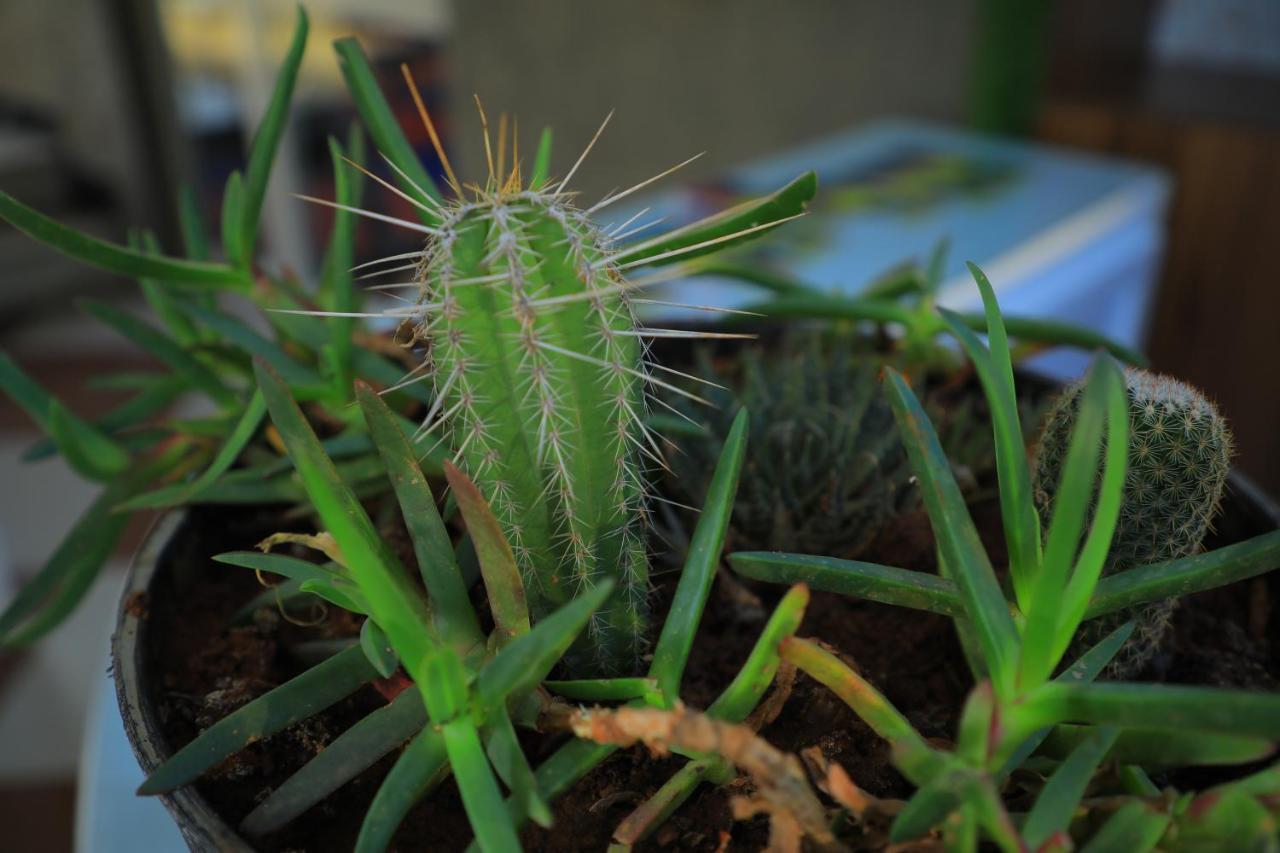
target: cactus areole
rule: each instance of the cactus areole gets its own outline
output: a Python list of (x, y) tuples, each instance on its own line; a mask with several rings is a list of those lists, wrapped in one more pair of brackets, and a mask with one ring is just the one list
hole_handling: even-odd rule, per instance
[(638, 656), (646, 625), (647, 567), (643, 536), (644, 452), (657, 455), (643, 424), (645, 367), (642, 346), (622, 275), (611, 261), (610, 239), (564, 196), (547, 191), (480, 192), (476, 199), (446, 206), (441, 224), (429, 239), (416, 271), (420, 286), (416, 332), (423, 343), (437, 398), (421, 430), (450, 444), (460, 464), (484, 492), (505, 529), (523, 575), (535, 619), (608, 577), (618, 580), (618, 593), (591, 621), (586, 642), (571, 654), (573, 669), (624, 669)]

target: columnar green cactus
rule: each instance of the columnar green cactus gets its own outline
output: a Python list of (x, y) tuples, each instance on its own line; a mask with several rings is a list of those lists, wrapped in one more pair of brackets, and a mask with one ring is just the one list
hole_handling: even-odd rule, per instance
[[(543, 188), (511, 189), (489, 189), (443, 209), (441, 224), (429, 239), (416, 273), (421, 288), (418, 336), (429, 345), (429, 366), (438, 396), (423, 430), (442, 429), (465, 470), (484, 490), (505, 529), (523, 573), (535, 619), (594, 586), (602, 578), (616, 577), (621, 591), (591, 622), (586, 643), (576, 652), (575, 667), (612, 669), (638, 656), (646, 622), (647, 564), (643, 539), (643, 454), (657, 454), (643, 422), (645, 367), (640, 336), (621, 275), (611, 260), (610, 238), (565, 196)], [(589, 649), (595, 661), (582, 659)]]
[(595, 226), (592, 215), (686, 164), (681, 164), (582, 210), (565, 188), (605, 125), (562, 180), (547, 180), (551, 134), (544, 132), (529, 181), (523, 180), (514, 123), (499, 122), (496, 164), (484, 114), (480, 107), (489, 175), (483, 185), (459, 182), (415, 88), (410, 87), (448, 179), (453, 197), (443, 198), (424, 174), (418, 182), (392, 159), (388, 160), (411, 194), (366, 171), (374, 179), (419, 209), (421, 224), (321, 199), (309, 199), (430, 235), (421, 251), (379, 259), (378, 276), (413, 267), (414, 281), (382, 285), (380, 289), (415, 288), (417, 301), (382, 314), (412, 323), (426, 360), (395, 387), (429, 379), (435, 390), (418, 438), (446, 447), (453, 460), (481, 489), (499, 520), (523, 576), (530, 613), (535, 620), (611, 578), (617, 588), (609, 604), (596, 611), (583, 638), (564, 659), (571, 670), (609, 672), (631, 667), (639, 658), (645, 638), (648, 580), (645, 534), (645, 466), (663, 463), (660, 443), (645, 423), (646, 386), (675, 387), (649, 373), (645, 341), (654, 337), (732, 337), (736, 335), (640, 327), (631, 308), (632, 294), (644, 285), (681, 276), (680, 268), (628, 281), (624, 271), (689, 258), (750, 239), (800, 215), (816, 188), (816, 176), (807, 172), (773, 194), (659, 236), (624, 244), (625, 239), (657, 223), (630, 227), (644, 211), (609, 230)]
[[(1196, 553), (1218, 510), (1230, 464), (1233, 438), (1215, 406), (1194, 388), (1170, 378), (1131, 368), (1125, 371), (1130, 407), (1130, 444), (1126, 484), (1120, 516), (1103, 574)], [(1048, 520), (1083, 385), (1078, 382), (1065, 390), (1049, 415), (1037, 449), (1035, 496), (1044, 522)], [(1137, 617), (1139, 628), (1111, 668), (1116, 675), (1132, 675), (1154, 655), (1167, 629), (1175, 602), (1171, 600), (1147, 606), (1138, 613), (1123, 613), (1114, 618), (1122, 622)], [(1105, 618), (1082, 625), (1082, 634), (1099, 637), (1113, 626)]]

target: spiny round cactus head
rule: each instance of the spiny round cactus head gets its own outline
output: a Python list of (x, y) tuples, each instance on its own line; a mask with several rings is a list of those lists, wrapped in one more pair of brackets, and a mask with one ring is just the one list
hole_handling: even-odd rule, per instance
[(752, 442), (748, 449), (732, 523), (735, 548), (854, 556), (864, 549), (912, 496), (911, 470), (877, 379), (882, 362), (874, 353), (861, 351), (846, 337), (830, 339), (809, 336), (785, 340), (779, 352), (748, 349), (735, 367), (717, 370), (705, 349), (698, 354), (700, 376), (728, 387), (709, 393), (710, 407), (692, 407), (675, 397), (671, 402), (707, 429), (707, 439), (682, 442), (683, 452), (670, 457), (675, 489), (689, 501), (703, 492), (734, 415), (742, 405), (750, 411)]
[[(1127, 475), (1119, 518), (1103, 574), (1193, 554), (1198, 550), (1217, 513), (1230, 467), (1233, 437), (1215, 405), (1186, 383), (1131, 367), (1125, 373), (1129, 404), (1130, 430)], [(1046, 528), (1083, 390), (1083, 380), (1067, 387), (1050, 412), (1037, 449), (1035, 464), (1035, 498)], [(1111, 628), (1137, 615), (1139, 628), (1111, 668), (1114, 674), (1131, 675), (1143, 666), (1156, 651), (1168, 625), (1174, 604), (1173, 600), (1143, 607), (1141, 613), (1124, 612), (1109, 621), (1105, 618), (1084, 624), (1082, 634), (1099, 639)]]
[(657, 454), (643, 422), (644, 349), (621, 274), (610, 261), (611, 239), (565, 196), (544, 187), (521, 188), (510, 182), (503, 188), (476, 189), (474, 197), (444, 206), (441, 223), (427, 243), (416, 272), (420, 288), (417, 336), (426, 343), (436, 398), (423, 432), (442, 431), (461, 466), (482, 489), (504, 527), (523, 574), (532, 615), (537, 618), (610, 576), (621, 588), (598, 614), (566, 661), (576, 671), (611, 671), (629, 666), (639, 655), (646, 625), (647, 565), (643, 537), (644, 453)]

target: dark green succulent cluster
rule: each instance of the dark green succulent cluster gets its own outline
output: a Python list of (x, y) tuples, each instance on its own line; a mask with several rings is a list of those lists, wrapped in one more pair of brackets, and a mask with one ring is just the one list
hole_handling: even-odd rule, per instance
[(828, 340), (813, 336), (789, 342), (778, 354), (748, 349), (735, 364), (732, 373), (717, 370), (706, 350), (698, 354), (700, 376), (723, 385), (706, 394), (712, 406), (680, 406), (705, 427), (707, 438), (682, 443), (683, 452), (670, 457), (677, 489), (685, 496), (701, 495), (738, 406), (750, 411), (752, 432), (759, 437), (750, 449), (733, 520), (734, 542), (750, 549), (853, 554), (861, 552), (905, 505), (914, 503), (910, 468), (888, 408), (877, 386), (880, 359), (858, 350), (847, 338)]
[[(1103, 570), (1104, 575), (1125, 569), (1196, 554), (1217, 513), (1229, 471), (1232, 448), (1231, 432), (1213, 404), (1191, 385), (1133, 367), (1125, 371), (1130, 421), (1129, 463), (1119, 520)], [(1135, 619), (1137, 627), (1133, 637), (1110, 667), (1113, 674), (1130, 675), (1142, 668), (1158, 650), (1170, 623), (1176, 601), (1170, 598), (1084, 624), (1080, 643), (1095, 641), (1125, 620)], [(1084, 385), (1078, 382), (1065, 389), (1050, 413), (1036, 451), (1035, 498), (1042, 517), (1054, 501)]]
[[(696, 371), (710, 406), (695, 405), (673, 394), (669, 404), (703, 428), (701, 441), (691, 436), (669, 460), (674, 490), (688, 504), (701, 495), (738, 406), (751, 412), (753, 434), (759, 437), (749, 452), (733, 523), (735, 545), (754, 550), (781, 550), (855, 557), (866, 550), (897, 516), (920, 507), (911, 470), (891, 412), (880, 390), (879, 377), (890, 356), (864, 336), (836, 333), (790, 333), (777, 347), (737, 351), (731, 365), (719, 365), (707, 349), (696, 353)], [(938, 425), (940, 439), (963, 490), (972, 498), (996, 467), (985, 401), (966, 388), (933, 387), (938, 365), (912, 362), (926, 407)], [(1043, 407), (1027, 394), (1017, 400), (1023, 425), (1037, 424)]]

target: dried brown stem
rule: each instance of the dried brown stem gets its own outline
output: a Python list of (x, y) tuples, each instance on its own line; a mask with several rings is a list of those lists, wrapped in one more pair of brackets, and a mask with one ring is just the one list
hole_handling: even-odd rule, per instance
[(807, 834), (821, 849), (841, 849), (828, 825), (825, 810), (808, 784), (802, 765), (796, 757), (778, 750), (761, 738), (749, 726), (722, 722), (679, 706), (673, 711), (645, 708), (593, 709), (580, 711), (570, 719), (575, 735), (598, 742), (626, 746), (641, 742), (658, 754), (667, 754), (673, 749), (718, 755), (750, 774), (758, 789), (758, 796), (748, 803), (734, 803), (735, 814), (769, 813), (771, 820), (771, 850), (798, 851), (800, 838)]

